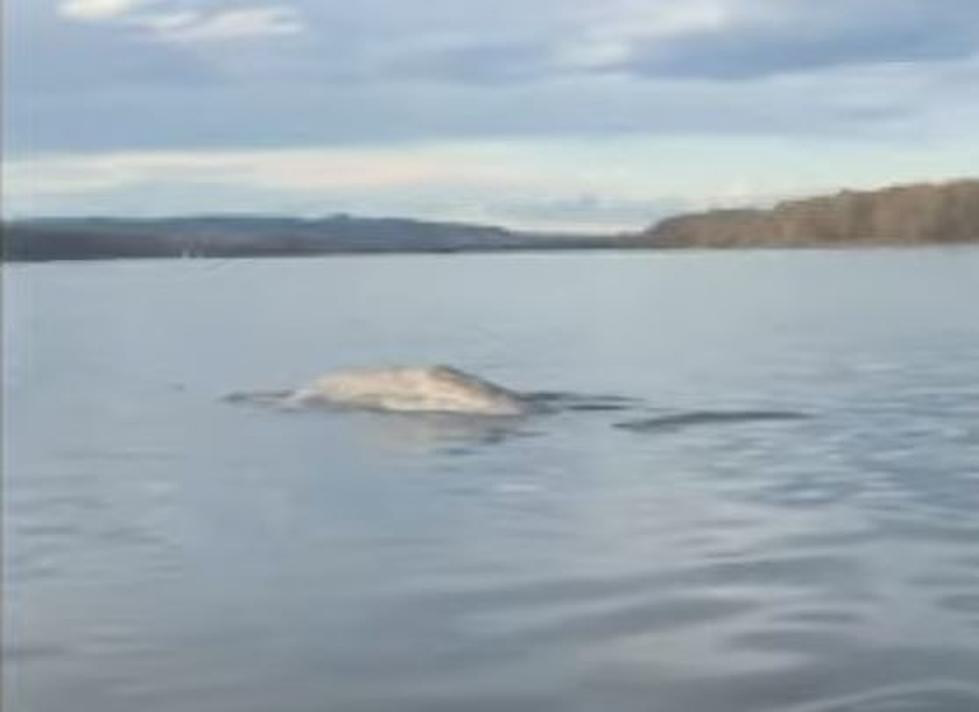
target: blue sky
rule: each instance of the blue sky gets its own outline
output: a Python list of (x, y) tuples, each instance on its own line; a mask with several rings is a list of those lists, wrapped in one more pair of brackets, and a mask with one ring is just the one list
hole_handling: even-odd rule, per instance
[(976, 175), (979, 163), (979, 2), (969, 0), (282, 0), (5, 0), (4, 210), (8, 215), (75, 214), (144, 215), (263, 212), (316, 215), (338, 212), (468, 220), (544, 229), (630, 229), (679, 210), (773, 202), (782, 196)]

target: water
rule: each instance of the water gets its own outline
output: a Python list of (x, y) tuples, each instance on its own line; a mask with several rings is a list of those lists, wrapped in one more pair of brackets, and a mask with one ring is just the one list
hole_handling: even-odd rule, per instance
[[(979, 250), (950, 250), (374, 257), (255, 261), (161, 261), (7, 266), (5, 273), (4, 710), (199, 711), (533, 710), (974, 712), (979, 700)], [(630, 412), (572, 410), (511, 422), (327, 412), (288, 413), (221, 402), (229, 391), (286, 389), (339, 366), (447, 362), (514, 388), (636, 397)]]

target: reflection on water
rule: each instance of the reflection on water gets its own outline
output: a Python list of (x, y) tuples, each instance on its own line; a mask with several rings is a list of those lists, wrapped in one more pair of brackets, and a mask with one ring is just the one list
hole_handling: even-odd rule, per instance
[[(468, 454), (474, 447), (501, 443), (509, 439), (540, 436), (548, 426), (548, 417), (563, 413), (584, 412), (602, 413), (627, 411), (641, 406), (641, 399), (610, 395), (590, 395), (565, 392), (533, 392), (516, 395), (529, 406), (526, 414), (505, 416), (431, 411), (404, 411), (330, 404), (322, 399), (299, 402), (292, 398), (292, 391), (237, 391), (222, 397), (222, 402), (269, 408), (276, 413), (321, 415), (325, 413), (358, 419), (365, 427), (356, 432), (364, 447), (424, 449), (441, 447), (445, 453)], [(741, 417), (754, 418), (777, 418), (779, 414), (749, 413)], [(642, 425), (626, 423), (616, 427), (638, 428)]]
[(393, 453), (423, 452), (468, 453), (474, 448), (502, 443), (510, 439), (532, 437), (540, 434), (533, 423), (524, 418), (471, 417), (448, 414), (425, 414), (374, 413), (361, 416), (360, 425), (356, 432), (357, 445), (366, 448), (377, 448)]
[[(588, 710), (866, 712), (971, 712), (979, 707), (979, 389), (979, 333), (972, 314), (979, 292), (979, 252), (889, 252), (450, 257), (242, 261), (213, 272), (196, 261), (11, 267), (6, 276), (5, 433), (3, 694), (4, 710), (203, 711), (426, 710)], [(491, 419), (233, 407), (219, 397), (242, 387), (296, 383), (344, 363), (451, 361), (540, 398), (545, 412), (524, 418)]]

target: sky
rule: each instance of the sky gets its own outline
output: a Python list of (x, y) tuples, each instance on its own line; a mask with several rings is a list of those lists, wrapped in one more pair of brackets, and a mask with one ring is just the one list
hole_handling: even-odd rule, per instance
[(945, 180), (979, 175), (979, 2), (973, 0), (281, 0), (8, 0), (4, 1), (3, 94), (3, 206), (5, 216), (269, 213), (312, 217), (339, 213), (459, 220), (545, 230), (634, 230), (677, 211), (768, 204), (786, 197), (908, 182)]

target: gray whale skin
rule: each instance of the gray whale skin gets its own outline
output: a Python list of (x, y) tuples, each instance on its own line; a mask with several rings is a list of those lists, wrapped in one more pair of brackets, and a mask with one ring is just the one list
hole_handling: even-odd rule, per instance
[(319, 404), (399, 412), (451, 413), (496, 416), (516, 416), (526, 414), (530, 409), (530, 403), (519, 394), (463, 371), (445, 365), (431, 365), (338, 371), (318, 378), (305, 387), (286, 395), (281, 404), (288, 406), (302, 406)]
[[(635, 399), (611, 395), (593, 396), (554, 392), (516, 392), (445, 364), (344, 370), (329, 373), (314, 380), (304, 387), (291, 391), (236, 393), (226, 396), (224, 400), (270, 405), (288, 410), (320, 405), (339, 408), (352, 408), (400, 413), (434, 413), (482, 416), (519, 416), (574, 411), (620, 411), (633, 409), (641, 403)], [(651, 417), (614, 423), (615, 427), (636, 432), (661, 432), (688, 427), (807, 419), (809, 415), (803, 412), (771, 410), (711, 410), (661, 413)]]

